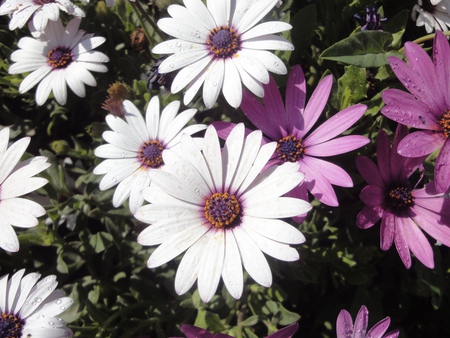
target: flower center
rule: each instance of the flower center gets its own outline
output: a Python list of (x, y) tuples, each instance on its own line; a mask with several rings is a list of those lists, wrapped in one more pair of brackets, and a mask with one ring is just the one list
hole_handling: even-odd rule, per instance
[(444, 113), (438, 121), (442, 128), (445, 136), (448, 138), (450, 135), (450, 110), (449, 110), (445, 113)]
[(164, 149), (163, 145), (159, 141), (155, 140), (149, 140), (143, 144), (138, 152), (138, 157), (144, 167), (158, 168), (164, 164), (162, 157), (162, 152)]
[(56, 47), (49, 51), (47, 56), (48, 62), (51, 67), (55, 69), (66, 68), (73, 60), (73, 56), (69, 48), (63, 47)]
[(222, 58), (222, 59), (231, 57), (240, 50), (241, 43), (239, 34), (236, 33), (234, 28), (227, 26), (220, 26), (211, 30), (206, 43), (208, 45), (211, 52), (217, 58)]
[(303, 157), (305, 152), (305, 148), (302, 143), (302, 139), (298, 139), (292, 135), (288, 135), (278, 141), (276, 149), (277, 154), (279, 159), (285, 162), (296, 162)]
[(204, 209), (205, 218), (209, 220), (211, 224), (217, 228), (222, 228), (224, 227), (229, 228), (236, 224), (239, 219), (240, 213), (240, 207), (239, 203), (234, 195), (231, 196), (227, 193), (215, 193), (207, 200)]
[(405, 210), (413, 205), (413, 198), (410, 189), (404, 186), (396, 185), (398, 186), (394, 186), (387, 191), (387, 202), (393, 209), (398, 210)]
[(25, 324), (25, 320), (22, 319), (16, 315), (6, 313), (2, 313), (0, 320), (0, 338), (18, 338), (22, 337), (22, 330)]

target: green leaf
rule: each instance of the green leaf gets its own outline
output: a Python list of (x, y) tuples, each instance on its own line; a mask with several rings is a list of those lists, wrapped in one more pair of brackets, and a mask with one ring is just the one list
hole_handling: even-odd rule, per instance
[(351, 65), (362, 67), (379, 67), (388, 64), (388, 56), (396, 56), (401, 57), (401, 54), (395, 51), (389, 51), (387, 50), (393, 40), (392, 34), (386, 32), (376, 31), (362, 31), (340, 41), (330, 47), (323, 52), (320, 57), (327, 60), (336, 61)]
[(354, 104), (358, 102), (365, 97), (369, 86), (366, 77), (366, 71), (364, 68), (353, 66), (346, 66), (345, 69), (345, 73), (338, 81), (338, 96), (341, 110)]
[(311, 41), (314, 35), (317, 24), (317, 12), (315, 3), (305, 7), (294, 15), (291, 20), (291, 25), (294, 27), (291, 31), (292, 42), (293, 42), (295, 49), (292, 53), (291, 58), (295, 60), (305, 55), (307, 50), (311, 47)]

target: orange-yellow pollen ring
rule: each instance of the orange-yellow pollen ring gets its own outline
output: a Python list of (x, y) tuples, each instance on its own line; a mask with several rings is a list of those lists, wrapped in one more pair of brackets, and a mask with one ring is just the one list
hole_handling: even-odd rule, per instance
[(204, 209), (204, 213), (205, 217), (214, 227), (219, 228), (229, 227), (234, 225), (239, 218), (241, 210), (240, 205), (238, 201), (234, 195), (230, 195), (227, 193), (215, 193), (207, 200)]
[(444, 135), (448, 138), (450, 135), (450, 110), (449, 110), (443, 114), (438, 121), (441, 126), (443, 130)]
[(138, 152), (138, 157), (144, 167), (158, 168), (164, 164), (162, 156), (162, 153), (164, 149), (163, 145), (157, 140), (149, 140), (142, 145)]
[(304, 147), (301, 139), (297, 139), (294, 135), (289, 135), (284, 137), (277, 142), (276, 152), (279, 159), (285, 162), (296, 162), (303, 157), (303, 156), (307, 148)]
[(217, 58), (225, 58), (232, 57), (239, 51), (241, 43), (240, 36), (235, 29), (229, 26), (220, 26), (211, 30), (206, 43), (209, 47), (210, 52)]

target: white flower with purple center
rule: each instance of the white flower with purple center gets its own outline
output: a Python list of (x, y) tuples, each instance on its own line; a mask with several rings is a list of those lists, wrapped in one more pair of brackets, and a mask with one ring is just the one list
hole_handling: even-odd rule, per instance
[(44, 186), (48, 181), (43, 178), (33, 176), (48, 168), (50, 164), (45, 156), (39, 156), (31, 158), (22, 162), (19, 162), (30, 142), (30, 137), (25, 137), (15, 142), (8, 147), (9, 139), (9, 128), (5, 128), (0, 131), (0, 235), (0, 248), (12, 252), (17, 252), (19, 249), (19, 242), (16, 234), (12, 226), (23, 228), (29, 228), (37, 226), (39, 222), (37, 218), (46, 214), (45, 210), (40, 204), (20, 197)]
[(412, 8), (412, 19), (416, 21), (416, 25), (420, 27), (424, 26), (427, 32), (427, 33), (431, 33), (435, 30), (446, 31), (450, 25), (450, 0), (418, 0), (416, 5)]
[(31, 27), (32, 32), (36, 38), (26, 37), (20, 39), (18, 45), (21, 49), (13, 52), (11, 58), (15, 63), (9, 67), (8, 72), (12, 74), (32, 72), (20, 83), (19, 93), (25, 93), (38, 84), (35, 96), (37, 105), (43, 105), (52, 91), (55, 99), (61, 106), (67, 102), (67, 85), (78, 97), (85, 97), (86, 93), (85, 84), (95, 87), (97, 83), (90, 71), (101, 72), (107, 72), (107, 67), (102, 63), (110, 61), (106, 54), (92, 50), (106, 41), (104, 37), (95, 37), (91, 34), (85, 34), (84, 30), (79, 30), (81, 19), (73, 18), (64, 29), (60, 20), (50, 21), (43, 32), (38, 32)]
[(239, 124), (230, 133), (222, 150), (220, 146), (218, 135), (213, 126), (209, 126), (205, 134), (203, 152), (187, 134), (182, 136), (180, 154), (168, 150), (163, 154), (164, 170), (148, 172), (154, 184), (143, 192), (144, 198), (151, 203), (138, 209), (134, 217), (150, 225), (138, 236), (138, 242), (144, 246), (159, 245), (147, 262), (149, 268), (161, 266), (186, 251), (178, 268), (175, 279), (175, 289), (178, 295), (187, 292), (197, 280), (200, 297), (206, 303), (214, 296), (221, 277), (230, 294), (237, 299), (242, 296), (244, 280), (242, 266), (256, 282), (268, 288), (272, 282), (271, 269), (263, 253), (283, 261), (294, 261), (299, 259), (298, 250), (289, 246), (303, 243), (305, 239), (302, 232), (281, 219), (307, 213), (312, 206), (302, 199), (282, 196), (298, 185), (304, 178), (304, 174), (298, 172), (299, 163), (286, 163), (280, 166), (273, 166), (261, 172), (277, 147), (275, 141), (261, 146), (262, 132), (256, 131), (244, 137), (244, 124)]
[(158, 54), (173, 54), (161, 63), (158, 70), (162, 74), (179, 70), (171, 86), (172, 93), (177, 93), (187, 86), (184, 98), (184, 104), (190, 103), (203, 84), (203, 102), (209, 108), (215, 103), (221, 90), (229, 105), (238, 108), (242, 99), (242, 82), (251, 92), (260, 97), (264, 97), (264, 89), (262, 85), (269, 82), (269, 71), (278, 74), (286, 74), (287, 70), (282, 60), (267, 50), (294, 50), (293, 45), (285, 39), (274, 34), (293, 28), (289, 23), (274, 21), (257, 24), (278, 2), (277, 0), (244, 1), (230, 0), (206, 0), (206, 7), (201, 0), (183, 0), (185, 7), (178, 5), (168, 6), (168, 12), (172, 18), (164, 18), (158, 21), (158, 27), (166, 33), (177, 38), (157, 44), (151, 52)]
[(159, 98), (155, 95), (148, 104), (145, 121), (139, 110), (128, 100), (124, 101), (123, 106), (125, 112), (124, 119), (111, 115), (106, 116), (106, 121), (112, 131), (103, 132), (103, 137), (109, 144), (99, 146), (95, 151), (95, 155), (107, 159), (94, 168), (94, 174), (105, 175), (100, 182), (100, 190), (106, 190), (118, 184), (113, 197), (113, 205), (117, 207), (123, 204), (129, 196), (129, 209), (133, 213), (145, 202), (140, 192), (151, 184), (151, 179), (148, 173), (152, 171), (161, 169), (164, 165), (162, 155), (167, 150), (178, 146), (182, 133), (193, 134), (205, 129), (206, 125), (200, 124), (186, 125), (196, 113), (196, 109), (189, 109), (177, 115), (180, 105), (180, 101), (173, 101), (160, 113)]
[(9, 29), (13, 30), (17, 28), (22, 28), (28, 21), (33, 14), (33, 24), (37, 31), (43, 31), (47, 25), (48, 21), (55, 21), (59, 19), (59, 11), (61, 10), (71, 15), (78, 17), (84, 17), (85, 15), (81, 9), (68, 0), (3, 0), (0, 5), (0, 15), (4, 15), (8, 14), (12, 15), (9, 25)]
[(31, 273), (24, 276), (25, 269), (18, 271), (10, 278), (6, 275), (0, 278), (0, 337), (10, 338), (37, 338), (41, 337), (50, 338), (68, 338), (73, 336), (73, 332), (67, 327), (65, 321), (56, 316), (63, 312), (70, 307), (73, 301), (70, 297), (64, 297), (64, 292), (56, 288), (58, 283), (55, 275), (50, 275), (39, 281), (40, 273)]

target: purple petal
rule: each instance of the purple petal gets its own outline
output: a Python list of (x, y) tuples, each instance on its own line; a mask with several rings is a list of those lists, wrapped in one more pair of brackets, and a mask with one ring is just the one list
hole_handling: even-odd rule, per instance
[(430, 182), (422, 189), (418, 189), (413, 191), (414, 197), (419, 198), (439, 197), (442, 197), (442, 193), (437, 192), (434, 182)]
[(281, 329), (278, 331), (266, 337), (269, 338), (290, 338), (297, 332), (298, 328), (298, 323), (294, 323), (290, 325)]
[(380, 230), (380, 246), (382, 250), (388, 250), (391, 246), (393, 242), (396, 229), (396, 223), (395, 225), (396, 220), (395, 216), (390, 212), (385, 210), (382, 220)]
[(365, 333), (367, 329), (368, 323), (368, 312), (367, 308), (363, 305), (358, 312), (357, 317), (356, 317), (353, 331), (357, 333), (356, 334), (355, 338), (358, 337), (365, 337)]
[(386, 184), (383, 179), (380, 172), (378, 167), (368, 158), (364, 156), (360, 156), (356, 158), (356, 165), (359, 172), (362, 177), (365, 181), (371, 185), (375, 185), (379, 187), (384, 189)]
[(275, 81), (272, 76), (269, 76), (269, 83), (264, 85), (264, 94), (263, 101), (265, 108), (265, 112), (264, 117), (271, 120), (271, 124), (272, 123), (285, 131), (286, 134), (291, 132), (285, 129), (291, 126), (286, 124), (284, 119), (285, 111), (284, 104), (277, 85)]
[[(410, 42), (405, 44), (405, 53), (409, 63), (411, 67), (419, 76), (421, 80), (419, 84), (413, 83), (420, 86), (424, 86), (431, 95), (428, 99), (434, 100), (435, 103), (439, 108), (442, 112), (445, 108), (445, 104), (442, 97), (440, 97), (441, 89), (436, 85), (438, 85), (433, 63), (428, 55), (423, 48), (418, 45)], [(410, 84), (412, 88), (412, 84), (410, 83)]]
[(442, 223), (450, 224), (448, 221), (450, 218), (450, 199), (439, 196), (433, 197), (432, 195), (426, 196), (418, 197), (418, 192), (425, 190), (424, 188), (419, 190), (413, 190), (412, 195), (414, 199), (415, 206), (419, 206), (428, 210), (436, 216), (431, 215), (434, 219), (438, 220)]
[(450, 54), (450, 47), (449, 43), (447, 39), (442, 32), (437, 30), (435, 36), (433, 52), (434, 63), (437, 80), (437, 84), (439, 88), (443, 89), (443, 95), (446, 103), (446, 107), (450, 107), (450, 94), (448, 88), (450, 88), (450, 58), (448, 57)]
[(388, 328), (390, 324), (390, 319), (391, 318), (387, 317), (380, 321), (371, 328), (367, 334), (367, 337), (377, 338), (381, 338)]
[(244, 113), (251, 122), (259, 129), (273, 140), (277, 141), (283, 137), (283, 136), (279, 127), (279, 117), (275, 124), (271, 119), (270, 114), (264, 107), (257, 99), (256, 97), (246, 90), (243, 90), (243, 96), (240, 108), (242, 109)]
[(408, 93), (397, 89), (387, 89), (382, 94), (382, 98), (386, 105), (381, 110), (382, 114), (392, 120), (404, 125), (414, 127), (420, 129), (437, 130), (441, 128), (437, 121), (437, 118), (433, 112), (429, 111), (429, 107), (424, 103)]
[(352, 318), (348, 311), (344, 310), (341, 310), (337, 318), (336, 327), (336, 332), (337, 338), (346, 338), (352, 335), (353, 331), (353, 323)]
[(395, 330), (391, 331), (388, 333), (383, 337), (381, 338), (398, 338), (400, 332), (398, 330)]
[(358, 135), (351, 135), (349, 136), (345, 136), (328, 141), (318, 144), (310, 146), (306, 150), (308, 155), (321, 157), (332, 156), (349, 152), (361, 147), (370, 142), (370, 141), (367, 137)]
[(305, 125), (302, 133), (298, 134), (300, 138), (303, 138), (305, 134), (309, 131), (316, 122), (320, 116), (322, 112), (329, 97), (332, 85), (333, 80), (331, 74), (322, 79), (313, 93), (304, 111), (304, 115), (303, 116)]
[[(404, 181), (408, 176), (400, 176), (404, 173), (410, 172), (411, 168), (406, 165), (407, 159), (404, 157), (399, 155), (397, 149), (398, 149), (398, 145), (404, 137), (408, 135), (408, 129), (405, 125), (397, 124), (396, 130), (395, 132), (391, 150), (390, 151), (390, 163), (383, 163), (382, 165), (386, 165), (390, 167), (391, 176), (390, 178), (391, 182), (394, 181)], [(378, 162), (379, 167), (381, 166)], [(409, 164), (413, 164), (412, 162)]]
[(445, 139), (445, 135), (442, 133), (437, 133), (433, 131), (426, 130), (422, 131), (416, 131), (410, 134), (403, 138), (398, 147), (398, 153), (403, 156), (408, 157), (418, 157), (425, 156), (431, 153), (440, 147), (444, 143)]
[(326, 121), (307, 137), (304, 142), (305, 146), (308, 146), (321, 143), (327, 141), (340, 134), (354, 124), (363, 115), (367, 108), (366, 105), (358, 104), (347, 108), (341, 111), (330, 118)]
[(383, 130), (379, 130), (377, 138), (377, 162), (379, 170), (384, 181), (387, 183), (391, 182), (391, 169), (390, 171), (391, 166), (395, 168), (399, 167), (398, 163), (390, 163), (390, 151), (391, 153), (389, 138), (387, 134)]
[(329, 181), (319, 172), (314, 169), (309, 167), (308, 163), (304, 161), (305, 157), (301, 162), (300, 167), (300, 171), (305, 174), (305, 183), (307, 188), (318, 200), (327, 205), (332, 206), (339, 206), (336, 195)]
[[(226, 140), (231, 131), (236, 125), (235, 123), (226, 122), (220, 121), (216, 121), (211, 123), (213, 125), (217, 132), (218, 136), (222, 139)], [(245, 127), (244, 135), (247, 136), (253, 131)], [(264, 136), (261, 144), (264, 144), (270, 142), (270, 140), (264, 139)]]
[(400, 226), (406, 242), (410, 249), (417, 258), (426, 266), (431, 269), (434, 268), (434, 262), (433, 251), (429, 242), (423, 233), (411, 218), (399, 218), (401, 221)]
[[(440, 106), (434, 101), (433, 96), (434, 96), (433, 89), (428, 87), (424, 82), (423, 78), (415, 71), (403, 61), (393, 56), (388, 58), (392, 69), (398, 78), (402, 83), (408, 91), (424, 103), (433, 112), (441, 112), (443, 111)], [(405, 43), (405, 47), (411, 43)], [(426, 59), (430, 60), (427, 54)], [(432, 69), (428, 70), (432, 72)]]
[(320, 172), (331, 184), (340, 186), (345, 187), (352, 187), (353, 183), (351, 177), (343, 169), (336, 165), (332, 163), (323, 160), (308, 156), (304, 156), (302, 162), (307, 164), (309, 167), (317, 172)]
[(408, 231), (403, 224), (404, 220), (405, 221), (413, 222), (409, 217), (407, 218), (398, 217), (393, 215), (395, 229), (394, 242), (398, 253), (403, 263), (408, 270), (411, 266), (411, 257), (408, 244), (408, 240), (406, 239), (404, 231)]
[(381, 207), (385, 200), (385, 191), (377, 186), (373, 185), (369, 185), (369, 186), (364, 187), (359, 196), (360, 198), (367, 206), (372, 207), (377, 207), (377, 206)]
[(450, 165), (449, 161), (450, 157), (450, 141), (447, 139), (444, 144), (438, 155), (436, 160), (434, 176), (435, 180), (435, 184), (437, 192), (445, 192), (449, 189), (450, 185)]
[(304, 120), (303, 116), (305, 104), (306, 92), (306, 84), (303, 71), (300, 65), (295, 65), (290, 72), (286, 89), (285, 98), (285, 117), (286, 125), (292, 126), (292, 133), (296, 134), (300, 131), (304, 130)]
[(214, 338), (213, 334), (212, 334), (206, 330), (198, 327), (186, 324), (182, 324), (180, 325), (180, 329), (186, 336), (186, 338)]
[(416, 205), (412, 211), (416, 214), (412, 216), (420, 227), (432, 237), (438, 241), (449, 247), (450, 247), (450, 229), (449, 225), (438, 224), (435, 220), (429, 218), (429, 214), (426, 209), (423, 209), (417, 206)]
[(362, 229), (367, 229), (371, 227), (380, 220), (383, 215), (384, 211), (384, 209), (380, 207), (371, 207), (365, 206), (360, 212), (357, 216), (356, 221), (356, 226)]

